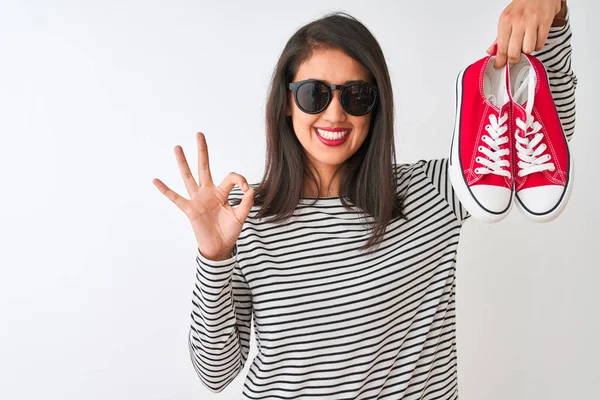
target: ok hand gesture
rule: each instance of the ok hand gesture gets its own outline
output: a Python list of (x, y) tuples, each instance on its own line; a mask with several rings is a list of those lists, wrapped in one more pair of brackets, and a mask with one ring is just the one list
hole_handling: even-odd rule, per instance
[[(185, 213), (191, 223), (201, 254), (210, 260), (221, 260), (229, 258), (232, 250), (241, 232), (243, 224), (247, 217), (253, 204), (253, 189), (249, 188), (247, 181), (242, 175), (232, 172), (227, 175), (217, 188), (214, 184), (210, 172), (208, 150), (204, 134), (200, 132), (197, 134), (198, 154), (198, 174), (200, 185), (197, 184), (191, 172), (182, 149), (179, 145), (174, 148), (181, 175), (190, 198), (189, 200), (176, 193), (158, 179), (154, 179), (153, 183), (162, 193)], [(228, 197), (231, 190), (237, 184), (244, 193), (241, 203), (235, 209), (229, 204)]]

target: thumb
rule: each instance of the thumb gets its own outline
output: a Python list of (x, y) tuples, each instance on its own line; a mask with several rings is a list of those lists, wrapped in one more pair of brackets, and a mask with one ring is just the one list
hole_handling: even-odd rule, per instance
[(495, 44), (496, 46), (497, 40), (493, 40), (495, 41), (490, 45), (486, 51), (486, 53), (487, 53), (491, 55), (493, 52)]
[(249, 213), (254, 202), (254, 188), (249, 188), (243, 195), (242, 200), (239, 205), (235, 208), (233, 210), (236, 216), (239, 221), (245, 221)]

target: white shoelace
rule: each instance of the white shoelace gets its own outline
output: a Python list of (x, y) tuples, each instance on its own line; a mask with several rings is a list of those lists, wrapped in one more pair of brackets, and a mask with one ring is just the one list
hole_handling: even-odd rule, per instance
[(500, 149), (500, 146), (507, 143), (509, 139), (504, 135), (508, 128), (506, 124), (509, 114), (505, 113), (499, 118), (493, 114), (489, 116), (490, 123), (485, 128), (489, 135), (482, 135), (481, 140), (490, 147), (478, 146), (478, 151), (484, 154), (487, 158), (478, 156), (475, 161), (483, 166), (474, 169), (475, 174), (494, 174), (511, 178), (511, 174), (509, 170), (502, 168), (511, 166), (509, 161), (501, 158), (509, 154), (509, 148)]
[[(517, 117), (516, 122), (518, 128), (515, 132), (517, 155), (520, 160), (518, 163), (519, 171), (517, 176), (522, 177), (537, 172), (548, 170), (552, 172), (555, 168), (554, 163), (549, 162), (552, 157), (548, 154), (544, 154), (547, 147), (544, 143), (540, 143), (544, 135), (541, 130), (542, 126), (539, 122), (535, 120), (531, 112), (534, 104), (535, 78), (535, 74), (530, 71), (531, 67), (525, 67), (519, 73), (517, 77), (516, 82), (522, 81), (514, 96), (515, 101), (522, 103), (519, 99), (526, 87), (527, 89), (526, 122)], [(519, 129), (523, 131), (523, 136), (519, 135)], [(524, 74), (528, 74), (528, 78), (524, 79)], [(534, 135), (531, 141), (528, 137)]]

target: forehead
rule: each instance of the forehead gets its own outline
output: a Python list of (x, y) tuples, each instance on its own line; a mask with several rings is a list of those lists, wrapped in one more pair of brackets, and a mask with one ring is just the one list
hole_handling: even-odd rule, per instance
[(300, 65), (293, 81), (298, 81), (308, 79), (317, 79), (330, 84), (343, 84), (347, 81), (358, 80), (369, 81), (369, 72), (364, 66), (341, 50), (339, 49), (320, 49), (313, 52), (312, 56)]

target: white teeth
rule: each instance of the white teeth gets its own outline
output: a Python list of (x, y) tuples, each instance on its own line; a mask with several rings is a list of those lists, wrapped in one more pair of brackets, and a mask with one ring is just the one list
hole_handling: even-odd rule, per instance
[(339, 132), (334, 132), (323, 130), (316, 128), (318, 129), (316, 129), (319, 135), (327, 139), (332, 140), (338, 140), (344, 137), (350, 131), (349, 129), (345, 131)]

